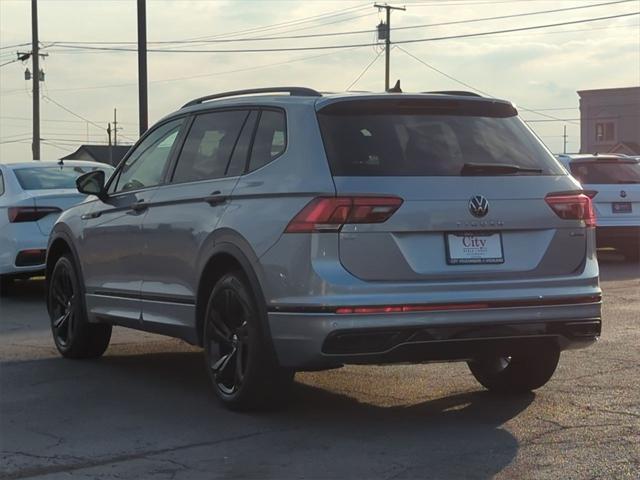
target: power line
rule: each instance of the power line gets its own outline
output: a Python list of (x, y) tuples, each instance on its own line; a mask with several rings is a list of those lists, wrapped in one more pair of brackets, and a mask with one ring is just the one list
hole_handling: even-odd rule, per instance
[(50, 97), (44, 94), (43, 98), (48, 101), (56, 105), (60, 108), (64, 110), (74, 116), (83, 120), (89, 124), (101, 130), (104, 130), (104, 127), (96, 123), (91, 121), (80, 115), (72, 111), (63, 105), (54, 100)]
[[(460, 20), (445, 22), (396, 27), (391, 30), (395, 31), (462, 24), (513, 18), (569, 11), (590, 8), (605, 6), (616, 4), (628, 3), (637, 0), (616, 0), (609, 2), (554, 9), (536, 11), (505, 15)], [(248, 38), (217, 38), (206, 40), (172, 40), (147, 42), (150, 44), (158, 45), (199, 43), (203, 44), (214, 43), (224, 43), (258, 41), (268, 41), (290, 39), (296, 39), (326, 37), (374, 33), (375, 29), (360, 30), (285, 36), (254, 37)], [(112, 42), (102, 41), (97, 42), (85, 41), (56, 41), (51, 43), (55, 44), (82, 45), (133, 45), (137, 42), (125, 41), (116, 41)]]
[[(454, 77), (440, 70), (433, 66), (399, 46), (396, 45), (396, 47), (412, 58), (428, 68), (452, 80), (457, 83), (466, 87), (481, 94), (489, 97), (494, 98), (494, 96)], [(532, 112), (550, 119), (559, 120), (558, 118), (551, 115), (546, 114), (542, 113), (520, 106), (519, 108), (524, 111)]]
[[(266, 64), (250, 67), (245, 67), (237, 69), (185, 76), (149, 81), (150, 84), (164, 83), (169, 82), (188, 80), (198, 78), (203, 78), (244, 72), (290, 64), (298, 62), (303, 62), (327, 56), (335, 55), (339, 52), (328, 52), (310, 56), (304, 56), (280, 62), (271, 62)], [(105, 88), (124, 87), (137, 86), (137, 83), (130, 82), (128, 83), (113, 84), (82, 87), (69, 88), (49, 89), (48, 91), (54, 92), (65, 91), (74, 91), (100, 89)], [(16, 89), (9, 92), (5, 92), (4, 95), (12, 93), (23, 92), (23, 89)], [(343, 50), (339, 53), (355, 50), (355, 48)]]
[[(448, 36), (401, 40), (393, 42), (395, 44), (402, 44), (417, 43), (477, 37), (505, 33), (533, 30), (568, 25), (580, 24), (625, 17), (640, 15), (640, 12), (629, 13), (583, 19), (571, 21), (540, 25), (482, 32), (463, 34)], [(303, 47), (275, 48), (257, 49), (195, 49), (148, 49), (148, 52), (161, 53), (250, 53), (271, 52), (302, 51), (338, 49), (368, 47), (377, 45), (377, 43), (362, 43), (360, 44), (336, 45), (326, 45)], [(137, 52), (138, 49), (114, 47), (99, 47), (63, 44), (57, 44), (57, 46), (71, 49), (113, 51), (124, 51)]]
[(0, 50), (8, 49), (13, 48), (24, 46), (31, 45), (31, 42), (24, 42), (26, 43), (22, 43), (4, 46), (0, 46)]
[(4, 67), (4, 66), (17, 62), (22, 60), (19, 58), (17, 58), (10, 61), (0, 64), (0, 67)]
[(349, 85), (345, 90), (348, 91), (350, 90), (352, 86), (356, 84), (362, 77), (375, 63), (384, 51), (385, 50), (380, 50), (375, 56), (371, 62), (366, 65), (366, 66), (360, 73)]

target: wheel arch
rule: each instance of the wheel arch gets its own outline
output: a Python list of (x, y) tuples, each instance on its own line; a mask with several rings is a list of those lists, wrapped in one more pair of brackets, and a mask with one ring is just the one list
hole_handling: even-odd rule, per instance
[(213, 242), (213, 247), (202, 255), (202, 266), (199, 276), (196, 298), (196, 329), (198, 344), (202, 345), (203, 326), (209, 293), (217, 281), (225, 274), (235, 270), (241, 271), (246, 278), (257, 302), (262, 327), (266, 338), (271, 338), (267, 315), (266, 301), (257, 271), (259, 267), (258, 259), (248, 242), (235, 232), (231, 231), (218, 232), (217, 239)]

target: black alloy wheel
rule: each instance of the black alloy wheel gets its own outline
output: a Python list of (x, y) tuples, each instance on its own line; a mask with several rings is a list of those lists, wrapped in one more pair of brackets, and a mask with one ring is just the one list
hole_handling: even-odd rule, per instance
[(204, 319), (203, 342), (207, 370), (217, 396), (228, 408), (235, 410), (254, 410), (276, 406), (288, 390), (293, 380), (294, 370), (281, 368), (263, 330), (257, 301), (243, 273), (237, 271), (223, 275), (213, 288), (210, 295)]
[[(226, 287), (219, 290), (213, 300), (213, 307), (210, 311), (208, 320), (207, 347), (210, 353), (208, 365), (217, 387), (223, 394), (231, 396), (240, 389), (246, 374), (249, 350), (249, 329), (247, 320), (252, 313), (249, 308), (234, 289)], [(215, 354), (216, 348), (218, 352), (217, 359)]]
[(56, 344), (63, 349), (67, 349), (71, 345), (74, 335), (74, 331), (77, 313), (76, 296), (77, 298), (77, 289), (74, 282), (71, 277), (72, 273), (68, 264), (65, 262), (57, 265), (50, 282), (49, 307), (51, 318), (51, 324), (52, 330)]
[(80, 281), (71, 255), (67, 254), (58, 259), (48, 280), (47, 305), (51, 323), (52, 333), (56, 347), (62, 356), (69, 358), (93, 358), (100, 357), (108, 347), (112, 331), (112, 325), (103, 323), (89, 323), (85, 309)]

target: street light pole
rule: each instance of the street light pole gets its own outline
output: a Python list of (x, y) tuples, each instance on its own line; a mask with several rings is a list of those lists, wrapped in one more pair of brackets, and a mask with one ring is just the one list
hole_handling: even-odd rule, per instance
[(147, 86), (147, 52), (146, 29), (146, 0), (137, 0), (137, 7), (138, 35), (138, 63), (139, 97), (139, 131), (141, 136), (147, 130), (148, 126), (148, 109)]

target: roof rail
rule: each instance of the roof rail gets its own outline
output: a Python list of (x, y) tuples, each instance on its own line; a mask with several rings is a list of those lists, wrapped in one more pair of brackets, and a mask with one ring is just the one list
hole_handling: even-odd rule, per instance
[(454, 95), (461, 96), (465, 96), (482, 97), (482, 96), (476, 93), (467, 91), (429, 91), (427, 92), (423, 92), (421, 93), (432, 94)]
[(194, 99), (181, 107), (184, 108), (202, 103), (206, 101), (229, 97), (263, 93), (288, 93), (292, 96), (298, 96), (319, 97), (323, 96), (320, 92), (306, 87), (268, 87), (266, 88), (261, 88), (241, 90), (232, 91), (209, 95)]

